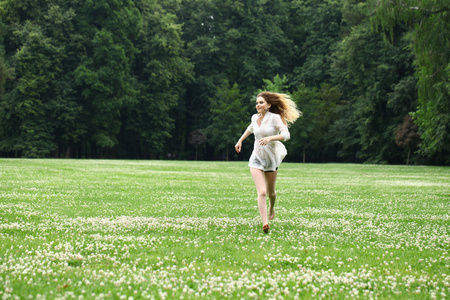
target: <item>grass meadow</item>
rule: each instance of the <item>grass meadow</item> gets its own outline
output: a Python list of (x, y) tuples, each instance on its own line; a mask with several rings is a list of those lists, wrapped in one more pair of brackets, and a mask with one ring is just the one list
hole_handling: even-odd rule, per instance
[(257, 206), (255, 189), (246, 162), (129, 161), (125, 160), (46, 160), (0, 159), (0, 298), (5, 299), (240, 299), (450, 299), (450, 167), (283, 163), (278, 172), (276, 218), (271, 223), (270, 234), (264, 234)]

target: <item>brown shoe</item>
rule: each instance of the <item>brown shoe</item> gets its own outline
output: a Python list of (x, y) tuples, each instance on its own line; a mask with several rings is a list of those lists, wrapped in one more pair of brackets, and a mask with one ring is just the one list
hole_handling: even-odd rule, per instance
[(270, 228), (269, 224), (267, 224), (263, 226), (263, 232), (267, 234), (269, 232), (269, 228)]

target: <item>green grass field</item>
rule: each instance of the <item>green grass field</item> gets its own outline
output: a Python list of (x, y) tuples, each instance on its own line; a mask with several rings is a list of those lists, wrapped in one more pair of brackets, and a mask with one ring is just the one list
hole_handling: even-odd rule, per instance
[(450, 292), (450, 168), (444, 167), (282, 163), (278, 174), (276, 218), (271, 224), (270, 234), (263, 233), (256, 201), (256, 192), (246, 162), (123, 161), (109, 160), (48, 160), (0, 159), (0, 298), (5, 299), (191, 299), (199, 298), (266, 299), (354, 298), (367, 299), (449, 299)]

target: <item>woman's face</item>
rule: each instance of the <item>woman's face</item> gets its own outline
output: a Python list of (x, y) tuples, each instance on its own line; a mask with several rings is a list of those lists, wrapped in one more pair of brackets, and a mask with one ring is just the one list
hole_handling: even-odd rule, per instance
[(258, 97), (256, 100), (256, 109), (258, 113), (264, 113), (268, 111), (270, 107), (270, 106), (263, 97)]

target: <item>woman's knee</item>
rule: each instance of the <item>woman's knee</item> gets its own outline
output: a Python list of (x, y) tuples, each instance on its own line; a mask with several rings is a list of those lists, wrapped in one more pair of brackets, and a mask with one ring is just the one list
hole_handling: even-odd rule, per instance
[(267, 194), (266, 190), (258, 190), (258, 197), (266, 197), (267, 195)]
[(268, 195), (270, 198), (275, 198), (276, 197), (276, 193), (274, 190), (273, 192), (269, 192)]

